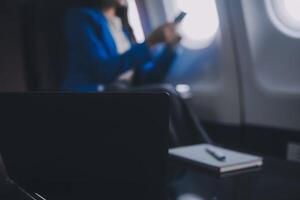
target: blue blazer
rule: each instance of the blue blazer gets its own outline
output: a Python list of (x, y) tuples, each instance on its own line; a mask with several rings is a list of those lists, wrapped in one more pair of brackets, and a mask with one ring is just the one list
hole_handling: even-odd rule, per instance
[(74, 8), (68, 11), (65, 21), (65, 30), (68, 49), (67, 54), (67, 58), (68, 68), (64, 82), (63, 89), (67, 91), (88, 92), (96, 92), (99, 85), (108, 85), (112, 83), (123, 73), (130, 69), (135, 69), (137, 78), (139, 84), (148, 84), (160, 82), (165, 78), (174, 59), (175, 55), (174, 51), (166, 47), (159, 52), (153, 53), (145, 43), (139, 44), (132, 44), (131, 49), (121, 55), (118, 54), (115, 42), (110, 32), (107, 20), (102, 13), (95, 9), (91, 8)]

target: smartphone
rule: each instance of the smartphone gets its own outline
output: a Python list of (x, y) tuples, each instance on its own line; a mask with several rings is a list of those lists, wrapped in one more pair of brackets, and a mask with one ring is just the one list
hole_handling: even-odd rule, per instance
[(177, 24), (181, 23), (186, 16), (188, 14), (184, 12), (182, 12), (175, 18), (174, 23)]

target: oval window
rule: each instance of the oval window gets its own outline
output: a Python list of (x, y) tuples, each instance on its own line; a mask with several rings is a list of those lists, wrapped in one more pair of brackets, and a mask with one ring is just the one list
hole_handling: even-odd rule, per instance
[(186, 18), (182, 22), (179, 27), (179, 31), (183, 36), (183, 42), (182, 40), (183, 45), (189, 48), (195, 49), (207, 47), (213, 40), (219, 28), (219, 18), (216, 4), (216, 0), (175, 0), (175, 7), (178, 12), (183, 11), (187, 13)]
[(298, 0), (284, 0), (284, 5), (287, 12), (290, 16), (292, 18), (300, 23), (300, 1)]
[(266, 7), (271, 20), (276, 27), (288, 36), (296, 38), (300, 38), (300, 14), (299, 10), (300, 6), (300, 1), (298, 0), (266, 0)]
[(144, 42), (145, 38), (145, 37), (141, 21), (138, 10), (137, 5), (135, 0), (127, 0), (128, 4), (128, 19), (130, 24), (132, 28), (136, 39), (138, 43), (140, 43)]

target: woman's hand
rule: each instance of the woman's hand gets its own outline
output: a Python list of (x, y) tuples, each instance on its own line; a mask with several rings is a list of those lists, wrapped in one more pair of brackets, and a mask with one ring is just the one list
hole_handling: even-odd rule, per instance
[(177, 43), (181, 40), (181, 36), (177, 33), (176, 28), (176, 24), (172, 23), (168, 23), (161, 26), (151, 33), (149, 37), (148, 37), (146, 41), (149, 46), (152, 47), (160, 43), (165, 43), (168, 45), (172, 46), (172, 47), (177, 45)]

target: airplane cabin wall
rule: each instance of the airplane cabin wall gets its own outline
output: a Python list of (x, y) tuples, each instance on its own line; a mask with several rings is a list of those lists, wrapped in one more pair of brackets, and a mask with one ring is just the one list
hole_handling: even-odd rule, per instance
[(247, 124), (285, 129), (300, 130), (300, 49), (300, 39), (288, 36), (275, 26), (268, 13), (265, 1), (261, 0), (242, 0), (238, 2), (235, 0), (228, 1), (231, 8), (231, 18), (234, 24), (234, 28), (237, 47), (238, 47), (240, 66), (242, 74), (245, 117), (245, 121)]
[[(300, 130), (300, 58), (299, 54), (300, 44), (300, 39), (290, 37), (278, 29), (271, 20), (266, 8), (265, 0), (216, 0), (218, 7), (220, 22), (220, 29), (214, 41), (208, 48), (193, 50), (180, 46), (179, 50), (180, 54), (167, 81), (176, 84), (187, 83), (191, 85), (194, 96), (194, 104), (201, 119), (213, 122), (268, 127), (293, 130)], [(168, 17), (172, 0), (155, 0), (147, 3), (153, 28), (166, 21), (172, 21), (175, 15)], [(166, 11), (161, 8), (165, 7)]]

